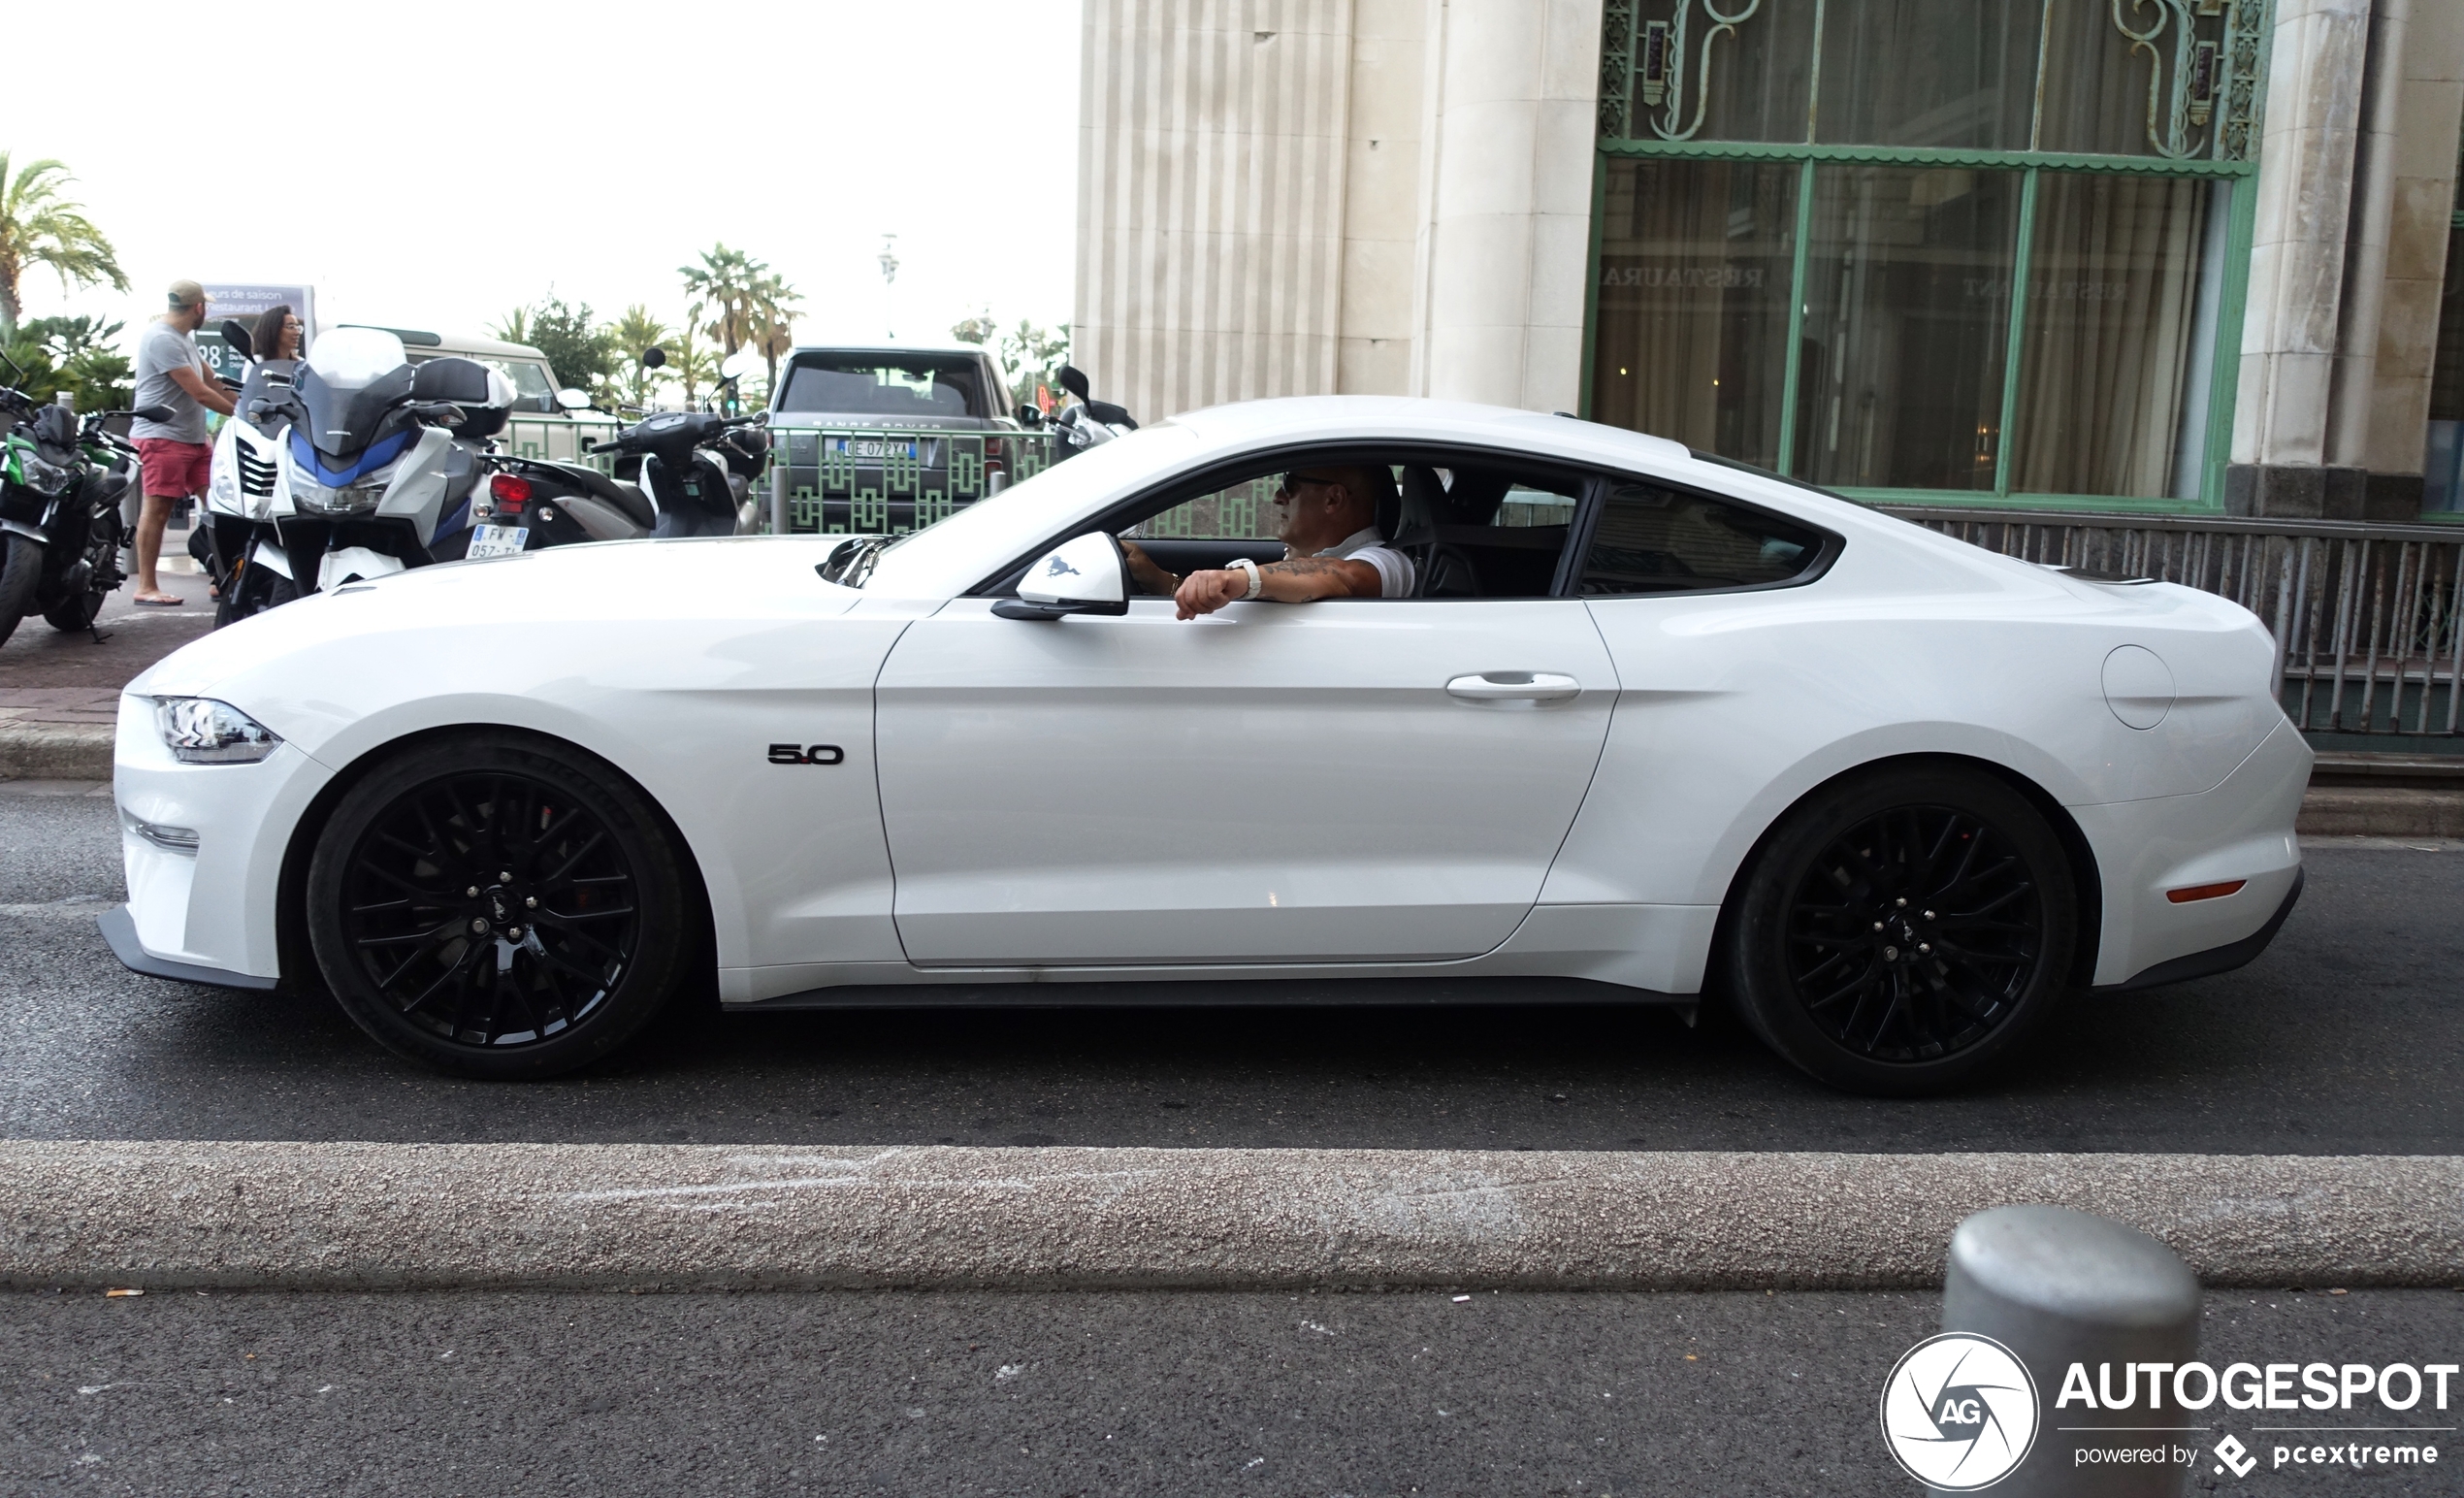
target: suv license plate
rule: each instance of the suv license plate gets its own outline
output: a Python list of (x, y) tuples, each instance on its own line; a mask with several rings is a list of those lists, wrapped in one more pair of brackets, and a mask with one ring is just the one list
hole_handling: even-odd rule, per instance
[(525, 527), (481, 525), (475, 527), (466, 555), (467, 559), (482, 559), (517, 554), (525, 550), (529, 531)]
[(916, 453), (914, 442), (887, 441), (880, 440), (840, 440), (835, 444), (838, 450), (852, 457), (879, 459), (886, 457), (913, 459)]

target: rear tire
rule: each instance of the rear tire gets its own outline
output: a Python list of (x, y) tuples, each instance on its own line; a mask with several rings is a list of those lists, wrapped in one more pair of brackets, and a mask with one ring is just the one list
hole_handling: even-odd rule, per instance
[(685, 977), (697, 927), (684, 915), (691, 879), (656, 807), (611, 768), (567, 744), (504, 732), (479, 732), (419, 743), (380, 765), (344, 795), (319, 835), (307, 879), (307, 926), (319, 969), (348, 1016), (381, 1045), (401, 1056), (454, 1074), (493, 1080), (543, 1079), (588, 1065), (630, 1040), (666, 1002)]
[(1767, 838), (1741, 888), (1723, 960), (1739, 1010), (1766, 1044), (1809, 1074), (1842, 1090), (1876, 1095), (1919, 1095), (1957, 1087), (2003, 1061), (2038, 1027), (2068, 987), (2077, 935), (2077, 897), (2064, 850), (2044, 818), (2017, 790), (1983, 770), (1953, 765), (1893, 765), (1836, 781), (1788, 813)]
[(5, 644), (27, 612), (32, 608), (40, 583), (46, 548), (13, 533), (0, 533), (0, 546), (5, 546), (5, 556), (0, 556), (0, 644)]

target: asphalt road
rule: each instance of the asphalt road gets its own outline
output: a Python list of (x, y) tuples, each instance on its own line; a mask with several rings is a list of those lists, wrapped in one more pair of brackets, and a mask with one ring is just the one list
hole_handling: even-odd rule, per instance
[(679, 1011), (608, 1066), (557, 1084), (487, 1085), (438, 1078), (380, 1054), (329, 1002), (185, 986), (130, 975), (110, 957), (87, 913), (27, 912), (51, 901), (122, 897), (110, 800), (0, 793), (0, 1137), (884, 1144), (904, 1143), (1475, 1148), (2464, 1154), (2464, 853), (2337, 847), (2313, 850), (2308, 893), (2271, 951), (2244, 971), (2145, 995), (2073, 1003), (2024, 1064), (1969, 1095), (1905, 1103), (1847, 1098), (1800, 1078), (1714, 1013), (1693, 1031), (1663, 1011), (1576, 1008), (1054, 1011), (737, 1015)]
[[(1935, 1295), (1330, 1294), (944, 1293), (675, 1295), (157, 1293), (143, 1297), (0, 1295), (0, 1489), (12, 1493), (344, 1495), (365, 1493), (1274, 1494), (1890, 1494), (1916, 1490), (1886, 1456), (1873, 1412), (1896, 1358), (1939, 1324)], [(2464, 1296), (2448, 1291), (2211, 1295), (2200, 1354), (2211, 1362), (2453, 1362), (2464, 1342)], [(2453, 1411), (2390, 1415), (2362, 1400), (2350, 1415), (2210, 1411), (2186, 1420), (2233, 1432), (2262, 1459), (2246, 1482), (2198, 1466), (2193, 1492), (2411, 1494), (2464, 1488), (2464, 1450), (2452, 1429), (2410, 1438), (2442, 1445), (2439, 1467), (2272, 1471), (2270, 1424), (2456, 1425)]]

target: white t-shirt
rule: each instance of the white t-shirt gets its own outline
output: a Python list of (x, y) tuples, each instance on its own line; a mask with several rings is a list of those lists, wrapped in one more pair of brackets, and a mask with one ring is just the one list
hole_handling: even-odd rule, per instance
[(1360, 530), (1317, 555), (1365, 563), (1376, 569), (1380, 580), (1380, 596), (1384, 598), (1411, 597), (1416, 581), (1416, 570), (1410, 559), (1400, 551), (1384, 544), (1384, 538), (1373, 526)]

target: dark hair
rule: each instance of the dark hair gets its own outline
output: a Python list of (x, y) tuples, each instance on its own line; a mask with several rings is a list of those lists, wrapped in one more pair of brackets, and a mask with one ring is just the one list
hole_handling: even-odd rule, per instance
[(275, 357), (284, 324), (293, 314), (288, 305), (278, 303), (258, 314), (249, 332), (253, 356), (258, 359), (266, 359)]

